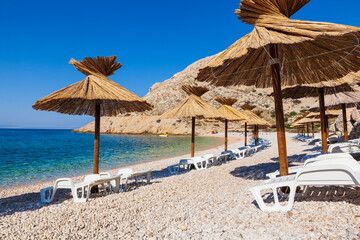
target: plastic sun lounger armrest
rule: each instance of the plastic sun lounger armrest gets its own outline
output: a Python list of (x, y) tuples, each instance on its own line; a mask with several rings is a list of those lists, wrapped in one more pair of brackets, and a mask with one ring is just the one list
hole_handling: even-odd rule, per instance
[[(56, 179), (54, 186), (57, 186), (57, 188), (71, 188), (72, 185), (74, 185), (71, 179), (72, 178), (58, 178), (60, 179)], [(68, 184), (63, 184), (63, 183), (67, 183)]]
[(136, 177), (146, 175), (147, 181), (147, 183), (150, 183), (151, 175), (151, 171), (152, 171), (151, 169), (149, 170), (134, 172), (133, 173), (130, 177), (134, 177), (136, 180)]

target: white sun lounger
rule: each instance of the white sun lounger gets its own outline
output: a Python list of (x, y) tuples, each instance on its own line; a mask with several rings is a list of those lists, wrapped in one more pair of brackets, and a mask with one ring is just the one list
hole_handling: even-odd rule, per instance
[[(41, 197), (42, 202), (50, 203), (54, 198), (57, 189), (70, 189), (74, 200), (74, 202), (86, 202), (90, 195), (92, 187), (98, 185), (103, 185), (106, 183), (111, 184), (112, 187), (111, 191), (118, 192), (120, 186), (120, 182), (121, 174), (116, 175), (112, 176), (107, 173), (103, 174), (93, 174), (85, 176), (84, 181), (80, 183), (73, 183), (70, 178), (61, 178), (56, 180), (54, 186), (41, 189), (40, 191)], [(115, 182), (112, 185), (111, 182)]]
[(187, 169), (189, 170), (191, 166), (193, 166), (198, 170), (203, 170), (211, 166), (216, 165), (218, 164), (219, 158), (221, 159), (226, 156), (228, 156), (228, 154), (224, 154), (216, 156), (213, 154), (206, 154), (204, 155), (187, 159), (181, 159), (178, 164), (175, 164), (168, 166), (168, 169), (171, 174), (175, 174), (179, 173), (180, 169)]
[[(304, 168), (302, 167), (311, 166), (320, 165), (333, 163), (332, 161), (328, 162), (324, 161), (327, 160), (331, 160), (335, 159), (344, 158), (354, 159), (350, 154), (344, 153), (333, 153), (331, 154), (322, 154), (316, 157), (312, 158), (306, 160), (303, 165), (296, 166), (290, 167), (288, 169), (288, 173), (289, 175), (294, 174), (296, 174), (298, 170)], [(267, 177), (271, 179), (275, 178), (280, 176), (280, 171), (278, 170), (271, 173), (266, 174)], [(336, 161), (334, 163), (337, 164), (340, 162)], [(320, 161), (322, 162), (317, 162)]]
[(207, 168), (207, 159), (203, 158), (200, 156), (196, 157), (193, 157), (189, 159), (181, 159), (179, 163), (180, 166), (183, 166), (183, 168), (188, 169), (192, 166), (193, 166), (198, 170), (203, 170)]
[(245, 156), (247, 156), (249, 150), (247, 149), (230, 149), (232, 150), (223, 151), (222, 154), (229, 153), (230, 155), (229, 157), (233, 159), (234, 157), (237, 160), (245, 158)]
[(356, 139), (354, 139), (347, 141), (353, 143), (360, 145), (360, 138)]
[(328, 152), (333, 153), (360, 153), (360, 145), (350, 142), (345, 142), (341, 143), (338, 143), (329, 145)]
[(135, 172), (130, 168), (126, 168), (118, 170), (118, 174), (121, 174), (121, 184), (123, 180), (124, 182), (125, 180), (125, 190), (127, 189), (128, 181), (129, 179), (134, 178), (135, 181), (138, 186), (138, 180), (140, 179), (141, 182), (143, 182), (143, 178), (146, 177), (147, 184), (151, 183), (150, 182), (151, 176), (151, 170), (141, 171)]
[[(294, 201), (296, 189), (299, 186), (313, 186), (336, 185), (360, 185), (360, 165), (356, 160), (347, 158), (338, 158), (340, 159), (325, 160), (330, 161), (337, 162), (337, 164), (328, 164), (324, 165), (303, 167), (304, 168), (298, 170), (296, 174), (284, 176), (266, 180), (257, 186), (249, 188), (256, 200), (258, 205), (262, 211), (280, 211), (282, 212), (291, 211)], [(260, 191), (270, 189), (274, 198), (274, 205), (270, 206), (265, 204)], [(279, 202), (279, 195), (284, 195), (283, 193), (279, 194), (281, 187), (289, 187), (288, 202), (284, 205)]]

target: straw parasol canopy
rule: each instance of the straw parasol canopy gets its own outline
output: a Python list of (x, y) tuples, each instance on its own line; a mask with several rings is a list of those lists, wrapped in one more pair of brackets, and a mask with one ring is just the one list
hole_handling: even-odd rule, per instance
[(360, 59), (357, 55), (359, 46), (360, 28), (338, 24), (295, 20), (289, 18), (311, 0), (241, 0), (240, 9), (235, 12), (243, 22), (254, 26), (254, 30), (237, 41), (224, 51), (214, 57), (200, 70), (196, 79), (200, 81), (206, 81), (218, 86), (246, 85), (260, 87), (273, 87), (275, 93), (274, 95), (278, 141), (280, 173), (284, 176), (288, 174), (284, 116), (282, 102), (281, 87), (302, 84), (310, 84), (339, 79), (351, 72), (356, 72), (360, 70)]
[(186, 85), (182, 85), (182, 89), (190, 96), (178, 105), (166, 112), (161, 115), (159, 119), (174, 118), (192, 118), (192, 128), (191, 151), (191, 157), (194, 157), (195, 141), (195, 118), (218, 119), (226, 119), (222, 114), (218, 112), (218, 110), (202, 99), (201, 96), (209, 90), (205, 87), (198, 87)]
[(250, 111), (254, 109), (255, 108), (257, 107), (255, 105), (251, 105), (246, 103), (247, 104), (242, 104), (240, 107), (245, 110), (250, 110)]
[(315, 135), (314, 124), (316, 123), (320, 123), (321, 121), (321, 119), (319, 118), (310, 118), (306, 117), (304, 118), (299, 120), (297, 123), (298, 126), (306, 126), (306, 128), (308, 136), (309, 136), (309, 127), (310, 123), (312, 127), (312, 136), (314, 139)]
[(266, 128), (272, 126), (267, 121), (256, 114), (250, 110), (246, 110), (242, 112), (242, 113), (247, 116), (247, 119), (245, 121), (245, 147), (247, 144), (247, 127), (249, 126), (253, 126), (254, 130), (254, 132), (255, 144), (257, 145), (258, 140), (259, 128)]
[(227, 150), (228, 136), (228, 121), (241, 121), (246, 119), (247, 118), (246, 115), (243, 114), (231, 106), (239, 99), (233, 98), (229, 98), (215, 97), (214, 99), (223, 105), (217, 110), (226, 118), (225, 121), (225, 151)]
[[(296, 99), (306, 97), (318, 97), (318, 89), (323, 87), (324, 91), (324, 95), (330, 95), (335, 94), (341, 92), (349, 92), (354, 91), (350, 85), (351, 84), (355, 82), (350, 80), (344, 81), (340, 79), (338, 81), (320, 82), (322, 83), (314, 84), (305, 84), (292, 86), (283, 88), (282, 91), (282, 95), (284, 99)], [(275, 94), (270, 92), (269, 96), (273, 96)]]
[(246, 120), (247, 118), (247, 116), (237, 110), (233, 107), (231, 106), (238, 100), (235, 98), (229, 98), (215, 97), (214, 99), (223, 105), (217, 110), (229, 121), (237, 121)]
[(192, 117), (210, 119), (223, 119), (225, 118), (216, 108), (212, 106), (200, 97), (202, 95), (208, 91), (208, 89), (204, 87), (196, 87), (187, 85), (183, 85), (182, 88), (189, 96), (189, 97), (172, 109), (164, 113), (160, 117), (160, 119), (173, 118), (190, 118)]
[[(325, 113), (326, 116), (331, 117), (337, 117), (340, 113), (340, 111), (338, 110), (326, 110)], [(305, 117), (310, 118), (319, 118), (320, 116), (320, 112), (312, 112), (310, 113)]]
[(245, 114), (247, 116), (247, 120), (244, 121), (246, 121), (248, 125), (256, 125), (265, 127), (269, 127), (272, 125), (264, 119), (260, 117), (251, 111), (250, 110), (246, 110), (241, 113)]
[(297, 123), (297, 125), (304, 125), (314, 123), (320, 123), (320, 118), (312, 118), (306, 117), (302, 119), (300, 119)]
[(100, 116), (114, 116), (120, 113), (131, 112), (140, 112), (149, 110), (153, 107), (143, 99), (114, 82), (107, 77), (113, 75), (122, 65), (116, 61), (116, 56), (106, 57), (98, 57), (94, 58), (86, 57), (81, 61), (77, 61), (71, 58), (70, 63), (79, 71), (86, 75), (86, 79), (59, 90), (37, 101), (32, 107), (37, 110), (53, 111), (65, 114), (76, 115), (89, 115), (95, 117), (94, 160), (94, 166), (93, 173), (98, 175), (99, 165), (99, 152), (100, 130)]
[(351, 26), (329, 23), (294, 20), (289, 18), (311, 0), (241, 0), (240, 7), (235, 12), (243, 22), (254, 26), (254, 30), (237, 41), (227, 49), (210, 60), (199, 72), (197, 80), (210, 82), (219, 86), (246, 85), (264, 88), (273, 86), (271, 70), (269, 62), (272, 57), (267, 49), (270, 44), (278, 44), (278, 55), (281, 65), (281, 86), (288, 86), (300, 84), (309, 84), (341, 78), (351, 72), (359, 71), (360, 58), (356, 56), (359, 45), (360, 28)]
[[(331, 109), (342, 109), (342, 104), (346, 104), (347, 107), (355, 107), (359, 105), (360, 101), (360, 92), (340, 92), (342, 93), (331, 94), (333, 95), (328, 95), (324, 97), (325, 105), (325, 107), (331, 107)], [(319, 109), (319, 104), (317, 103), (312, 104), (309, 109), (313, 111), (318, 111)]]
[(73, 65), (79, 71), (86, 75), (86, 79), (59, 90), (37, 101), (32, 107), (37, 110), (54, 111), (65, 114), (74, 115), (86, 115), (95, 116), (95, 104), (101, 104), (100, 116), (115, 116), (120, 113), (131, 112), (140, 112), (149, 110), (153, 107), (143, 99), (114, 82), (107, 77), (113, 75), (122, 65), (116, 61), (116, 56), (106, 57), (98, 57), (96, 58), (85, 57), (82, 61), (78, 61), (71, 59), (69, 63)]
[(263, 112), (263, 110), (254, 110), (253, 113), (254, 113), (258, 116), (260, 117), (260, 116)]

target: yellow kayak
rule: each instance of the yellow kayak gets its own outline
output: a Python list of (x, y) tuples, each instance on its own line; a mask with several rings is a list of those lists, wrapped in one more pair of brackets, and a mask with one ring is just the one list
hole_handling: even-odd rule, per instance
[(160, 134), (159, 137), (168, 137), (168, 134)]

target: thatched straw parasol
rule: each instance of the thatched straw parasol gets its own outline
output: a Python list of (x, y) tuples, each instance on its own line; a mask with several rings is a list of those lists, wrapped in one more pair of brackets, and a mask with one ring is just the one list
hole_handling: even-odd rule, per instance
[[(331, 95), (329, 95), (325, 96), (324, 101), (324, 105), (325, 107), (329, 107), (332, 109), (342, 109), (343, 121), (344, 142), (348, 142), (347, 118), (346, 108), (349, 107), (355, 107), (359, 105), (360, 101), (360, 93), (358, 92), (341, 92), (343, 93), (338, 93)], [(315, 110), (313, 111), (319, 110), (319, 105), (320, 104), (316, 103), (310, 107), (310, 110)]]
[(70, 63), (79, 71), (86, 75), (86, 79), (59, 90), (37, 101), (32, 107), (37, 110), (54, 111), (61, 113), (73, 115), (89, 115), (95, 117), (94, 162), (93, 174), (97, 174), (99, 170), (99, 152), (100, 130), (100, 116), (115, 116), (120, 113), (131, 112), (139, 112), (149, 110), (153, 107), (143, 99), (114, 82), (107, 77), (113, 75), (122, 65), (116, 61), (116, 55), (109, 57), (101, 57), (93, 58), (87, 57), (80, 61), (70, 60)]
[[(249, 110), (245, 110), (245, 111), (241, 112), (248, 117), (246, 121), (245, 119), (245, 134), (247, 134), (247, 126), (253, 126), (254, 128), (255, 143), (256, 145), (258, 141), (259, 127), (266, 128), (271, 126), (271, 124), (264, 119), (260, 117), (253, 112)], [(245, 145), (246, 147), (247, 143), (245, 140)]]
[(255, 114), (260, 117), (260, 116), (263, 112), (263, 110), (253, 110), (252, 112)]
[(254, 109), (255, 108), (257, 107), (255, 105), (251, 105), (246, 103), (244, 105), (243, 103), (240, 107), (245, 110), (250, 110), (250, 111)]
[(182, 88), (189, 96), (188, 98), (172, 109), (171, 109), (160, 116), (160, 119), (173, 118), (192, 118), (192, 127), (191, 150), (191, 157), (194, 157), (195, 141), (195, 118), (218, 119), (224, 119), (225, 117), (220, 113), (212, 106), (200, 97), (209, 90), (205, 87), (196, 87), (187, 85), (183, 85)]
[(239, 121), (246, 120), (247, 116), (240, 112), (231, 106), (239, 99), (233, 98), (229, 98), (215, 97), (214, 99), (223, 105), (217, 110), (225, 117), (225, 151), (227, 150), (228, 140), (228, 121)]
[(278, 139), (279, 161), (281, 175), (288, 175), (284, 118), (282, 100), (281, 87), (302, 84), (308, 84), (339, 79), (351, 72), (356, 72), (360, 70), (360, 59), (357, 55), (357, 50), (359, 46), (360, 28), (338, 24), (293, 20), (289, 18), (311, 0), (241, 0), (240, 9), (235, 12), (243, 22), (254, 26), (253, 31), (237, 41), (227, 49), (210, 60), (207, 65), (200, 70), (196, 80), (205, 81), (220, 86), (244, 85), (260, 87), (274, 87), (274, 96)]
[[(326, 110), (325, 113), (326, 116), (331, 117), (337, 117), (340, 113), (340, 111), (338, 110), (333, 110), (329, 109), (331, 110)], [(310, 113), (305, 117), (310, 118), (318, 118), (322, 115), (321, 114), (320, 112), (312, 112)]]
[[(259, 125), (255, 123), (259, 121), (263, 123), (264, 122), (260, 119), (254, 117), (250, 112), (255, 114), (260, 117), (260, 115), (263, 111), (262, 110), (258, 110), (252, 111), (255, 107), (256, 109), (256, 105), (251, 105), (246, 103), (240, 106), (242, 108), (246, 111), (249, 111), (247, 115), (248, 115), (250, 121), (252, 121), (252, 124), (249, 124), (249, 122), (245, 122), (245, 147), (247, 144), (247, 125), (253, 125), (254, 127), (255, 144), (257, 144), (258, 138), (258, 130)], [(260, 123), (260, 126), (265, 126), (268, 124), (262, 125)]]
[(321, 122), (320, 118), (314, 118), (306, 117), (302, 119), (301, 119), (296, 123), (299, 125), (306, 125), (307, 130), (307, 134), (309, 137), (309, 124), (311, 124), (312, 128), (312, 135), (313, 139), (315, 136), (314, 129), (314, 125), (315, 123), (319, 123)]
[[(339, 82), (335, 81), (324, 82), (316, 84), (309, 84), (297, 85), (283, 88), (282, 91), (282, 97), (285, 99), (297, 99), (307, 97), (316, 97), (320, 96), (318, 91), (320, 88), (324, 88), (324, 95), (330, 95), (335, 94), (341, 92), (349, 92), (353, 91), (352, 87), (349, 85), (356, 83), (356, 81), (347, 81), (345, 82), (340, 79), (339, 78)], [(274, 93), (270, 93), (269, 96), (274, 96)]]

